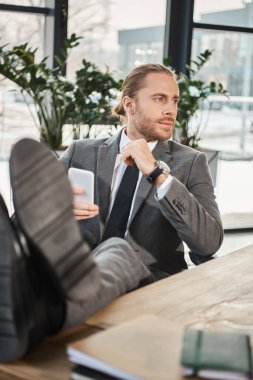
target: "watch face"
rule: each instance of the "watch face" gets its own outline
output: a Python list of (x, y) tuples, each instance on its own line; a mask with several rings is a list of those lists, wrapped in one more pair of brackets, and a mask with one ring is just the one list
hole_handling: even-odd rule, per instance
[(159, 167), (165, 171), (165, 172), (170, 173), (170, 169), (168, 165), (164, 162), (162, 161), (158, 161), (158, 163)]

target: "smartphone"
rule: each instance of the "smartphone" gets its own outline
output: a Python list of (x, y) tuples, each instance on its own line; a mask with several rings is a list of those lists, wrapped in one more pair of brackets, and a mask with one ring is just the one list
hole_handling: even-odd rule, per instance
[(79, 195), (74, 195), (75, 200), (77, 201), (81, 201), (90, 203), (94, 204), (94, 173), (90, 171), (71, 167), (68, 171), (68, 177), (71, 184), (71, 186), (80, 186), (84, 189), (84, 193)]

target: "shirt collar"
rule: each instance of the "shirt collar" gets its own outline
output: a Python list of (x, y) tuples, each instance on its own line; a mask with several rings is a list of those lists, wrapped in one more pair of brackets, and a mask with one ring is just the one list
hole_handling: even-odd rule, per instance
[[(124, 128), (121, 134), (120, 144), (119, 145), (119, 150), (121, 154), (122, 152), (122, 150), (124, 146), (132, 141), (126, 134), (125, 132), (125, 128)], [(156, 140), (157, 141), (152, 141), (148, 142), (148, 145), (151, 152), (155, 147), (158, 141)]]

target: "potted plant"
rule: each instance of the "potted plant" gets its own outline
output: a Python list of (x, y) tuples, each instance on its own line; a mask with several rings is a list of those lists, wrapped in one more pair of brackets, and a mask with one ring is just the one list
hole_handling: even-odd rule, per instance
[[(9, 51), (6, 46), (0, 46), (0, 74), (9, 79), (18, 85), (29, 108), (40, 131), (40, 139), (45, 142), (54, 149), (58, 149), (62, 144), (63, 124), (72, 124), (75, 136), (78, 137), (78, 132), (81, 124), (87, 124), (90, 126), (94, 123), (104, 118), (105, 111), (109, 107), (111, 100), (115, 98), (115, 90), (119, 89), (121, 82), (114, 80), (109, 71), (102, 72), (92, 63), (84, 59), (82, 61), (82, 66), (75, 73), (75, 81), (71, 82), (62, 75), (62, 71), (68, 57), (69, 50), (78, 45), (80, 38), (74, 34), (66, 40), (60, 55), (55, 57), (58, 64), (58, 67), (52, 69), (47, 66), (45, 58), (37, 64), (35, 60), (36, 49), (30, 48), (27, 43), (12, 48)], [(27, 97), (32, 99), (36, 112), (35, 116), (29, 100), (27, 102)]]

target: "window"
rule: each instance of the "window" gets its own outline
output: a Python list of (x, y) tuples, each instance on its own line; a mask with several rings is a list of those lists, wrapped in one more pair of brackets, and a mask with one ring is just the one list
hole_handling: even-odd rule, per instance
[(148, 2), (145, 0), (129, 0), (126, 4), (120, 0), (93, 0), (87, 1), (79, 0), (69, 0), (69, 13), (68, 32), (70, 36), (73, 33), (83, 37), (80, 44), (71, 55), (68, 65), (68, 77), (76, 70), (81, 59), (84, 58), (94, 63), (102, 69), (107, 66), (114, 72), (117, 77), (121, 78), (135, 66), (141, 63), (151, 62), (156, 62), (161, 63), (163, 58), (163, 47), (164, 29), (166, 9), (166, 0), (158, 0), (154, 2)]
[(195, 0), (194, 5), (194, 22), (217, 25), (239, 27), (246, 27), (253, 28), (253, 5), (251, 0), (241, 1), (243, 0), (213, 0), (209, 2), (201, 0)]
[(211, 58), (198, 75), (202, 80), (209, 81), (213, 80), (222, 83), (229, 92), (229, 98), (212, 98), (213, 107), (211, 112), (207, 109), (202, 110), (202, 122), (204, 127), (202, 143), (206, 147), (219, 150), (221, 154), (220, 168), (218, 178), (217, 196), (225, 228), (244, 228), (253, 226), (253, 205), (252, 201), (253, 185), (251, 180), (253, 169), (253, 37), (253, 1), (216, 1), (208, 2), (200, 0), (195, 0), (194, 11), (194, 25), (192, 45), (192, 58), (207, 49), (214, 50)]
[(44, 25), (45, 19), (44, 15), (38, 14), (32, 14), (28, 13), (21, 14), (17, 12), (0, 11), (0, 29), (1, 41), (0, 39), (1, 46), (6, 44), (10, 47), (28, 42), (30, 46), (34, 48), (38, 46), (38, 59), (42, 59), (44, 56)]
[[(45, 37), (46, 21), (46, 17), (49, 13), (49, 9), (44, 6), (53, 6), (53, 0), (26, 0), (20, 6), (20, 1), (1, 1), (0, 8), (0, 42), (1, 46), (5, 45), (10, 49), (14, 46), (26, 43), (33, 49), (37, 48), (36, 57), (38, 61), (42, 60), (45, 55), (46, 45)], [(24, 136), (38, 137), (38, 132), (36, 129), (34, 121), (30, 113), (26, 103), (31, 101), (27, 98), (24, 98), (15, 84), (4, 78), (0, 78), (0, 131), (1, 135), (0, 150), (0, 157), (4, 158), (8, 157), (10, 153), (11, 145), (18, 139)], [(48, 19), (53, 17), (51, 14)]]
[(22, 2), (19, 0), (1, 0), (1, 4), (14, 5), (21, 6), (19, 5), (26, 6), (32, 6), (43, 7), (47, 4), (45, 3), (49, 0), (22, 0)]

